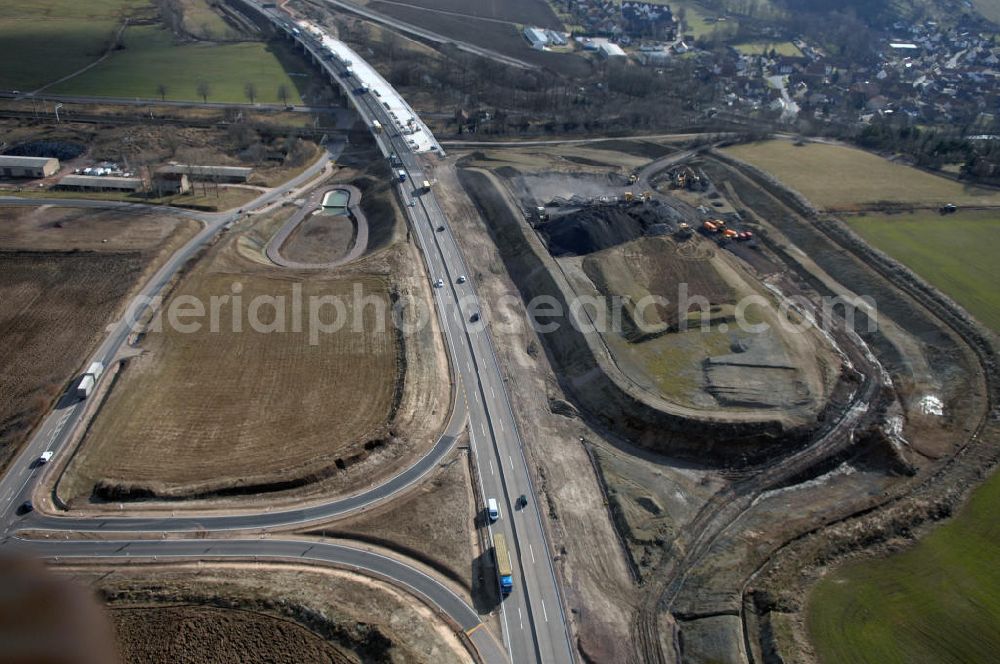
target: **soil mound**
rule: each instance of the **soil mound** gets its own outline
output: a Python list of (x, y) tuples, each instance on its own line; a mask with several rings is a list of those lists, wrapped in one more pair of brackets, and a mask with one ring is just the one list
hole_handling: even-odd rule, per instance
[(669, 229), (676, 220), (676, 214), (671, 208), (654, 203), (638, 204), (627, 207), (617, 206), (590, 207), (561, 215), (538, 227), (551, 254), (556, 257), (585, 255), (625, 243), (645, 235), (662, 234)]

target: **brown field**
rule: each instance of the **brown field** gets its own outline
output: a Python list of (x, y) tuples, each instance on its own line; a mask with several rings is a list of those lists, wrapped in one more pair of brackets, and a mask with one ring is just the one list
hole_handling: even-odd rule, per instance
[(543, 0), (508, 0), (479, 3), (471, 3), (466, 0), (404, 0), (396, 3), (410, 6), (415, 8), (428, 10), (428, 13), (448, 12), (473, 17), (507, 21), (513, 24), (524, 24), (561, 30), (562, 25), (549, 5)]
[[(515, 22), (507, 23), (429, 11), (416, 6), (407, 6), (375, 0), (368, 5), (372, 10), (450, 38), (467, 42), (534, 64), (552, 69), (566, 75), (575, 76), (589, 75), (591, 69), (589, 62), (581, 56), (538, 51), (531, 48)], [(537, 2), (546, 9), (555, 21), (555, 28), (559, 27), (558, 20), (544, 3)], [(543, 15), (539, 14), (532, 19), (541, 19)], [(528, 24), (535, 24), (529, 21), (523, 21)], [(510, 14), (504, 9), (505, 16)]]
[(93, 587), (105, 599), (125, 662), (149, 664), (214, 664), (218, 662), (432, 662), (446, 664), (469, 661), (469, 655), (449, 626), (423, 604), (395, 587), (348, 572), (301, 565), (265, 565), (192, 563), (171, 565), (116, 565), (112, 573), (95, 565), (60, 568), (76, 582)]
[[(354, 288), (376, 297), (387, 296), (387, 280), (372, 275), (340, 280), (311, 279), (302, 283), (303, 311), (308, 311), (309, 297), (327, 295), (344, 299), (348, 324), (334, 334), (317, 334), (315, 346), (310, 343), (308, 320), (297, 333), (289, 322), (284, 333), (251, 330), (249, 304), (257, 294), (287, 298), (286, 319), (291, 314), (292, 279), (244, 274), (196, 273), (175, 296), (192, 295), (207, 303), (212, 295), (232, 294), (234, 282), (242, 284), (242, 332), (231, 326), (232, 306), (222, 307), (218, 332), (212, 332), (208, 319), (199, 331), (188, 335), (165, 324), (162, 333), (147, 334), (142, 355), (130, 361), (59, 487), (65, 498), (74, 501), (86, 499), (100, 486), (99, 496), (134, 496), (184, 497), (281, 489), (332, 476), (392, 437), (387, 425), (393, 414), (400, 366), (397, 360), (398, 345), (388, 317), (378, 322), (373, 307), (365, 307), (360, 319), (363, 324), (354, 330)], [(263, 307), (260, 320), (273, 320), (273, 308)], [(327, 308), (325, 321), (333, 318), (332, 307)]]
[(256, 612), (195, 606), (166, 606), (160, 607), (125, 608), (111, 609), (110, 615), (120, 655), (125, 662), (168, 663), (184, 661), (237, 661), (245, 663), (296, 664), (307, 662), (329, 662), (333, 664), (348, 664), (354, 659), (348, 654), (297, 623)]
[(322, 213), (308, 216), (296, 229), (280, 249), (281, 255), (290, 260), (305, 263), (327, 263), (343, 258), (354, 245), (356, 236), (354, 223), (349, 216)]
[(193, 232), (194, 222), (180, 223), (168, 217), (125, 215), (92, 210), (82, 211), (63, 208), (0, 208), (0, 343), (0, 468), (6, 465), (35, 424), (85, 360), (106, 325), (120, 307), (158, 251), (176, 244)]
[(840, 145), (813, 143), (800, 146), (788, 141), (773, 140), (725, 148), (724, 152), (764, 170), (820, 207), (838, 210), (864, 209), (883, 203), (894, 203), (909, 206), (933, 206), (949, 203), (983, 206), (1000, 204), (1000, 194), (997, 190), (967, 185), (902, 164), (863, 150)]
[(92, 346), (95, 337), (122, 302), (143, 270), (145, 261), (139, 253), (116, 254), (37, 252), (5, 252), (0, 252), (0, 338), (0, 365), (3, 369), (0, 379), (0, 466), (5, 465), (24, 441), (35, 422), (62, 391)]

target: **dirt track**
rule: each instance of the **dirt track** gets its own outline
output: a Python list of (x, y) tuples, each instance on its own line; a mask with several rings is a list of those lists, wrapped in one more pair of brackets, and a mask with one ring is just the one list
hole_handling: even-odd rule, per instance
[[(569, 551), (563, 572), (568, 575), (571, 613), (575, 597), (600, 605), (606, 622), (583, 610), (576, 618), (581, 650), (592, 660), (670, 661), (757, 658), (768, 644), (758, 641), (758, 623), (767, 626), (768, 595), (748, 586), (749, 580), (788, 541), (878, 506), (890, 495), (902, 495), (925, 482), (957, 451), (964, 453), (963, 443), (990, 403), (962, 375), (981, 385), (982, 365), (993, 366), (991, 345), (951, 303), (884, 256), (876, 255), (834, 221), (815, 218), (795, 200), (789, 201), (776, 183), (743, 178), (723, 167), (711, 166), (710, 175), (762, 241), (759, 253), (736, 248), (732, 252), (780, 298), (806, 296), (804, 307), (819, 318), (818, 297), (858, 292), (875, 296), (879, 311), (879, 330), (869, 333), (864, 313), (847, 326), (839, 317), (827, 331), (848, 367), (811, 439), (764, 464), (713, 472), (629, 447), (603, 426), (588, 434), (584, 425), (594, 413), (607, 414), (609, 400), (592, 403), (571, 396), (581, 383), (592, 384), (592, 372), (566, 382), (578, 360), (562, 361), (548, 339), (541, 347), (531, 338), (511, 337), (501, 344), (512, 380), (532, 384), (526, 375), (556, 367), (561, 383), (553, 377), (535, 391), (535, 399), (547, 398), (560, 430), (588, 440), (608, 507), (597, 507), (616, 528), (623, 561), (632, 556), (633, 574), (649, 581), (628, 600), (617, 592), (633, 583), (619, 579), (598, 597), (589, 596), (588, 581), (602, 563), (581, 558), (579, 537), (597, 526), (562, 517), (580, 497), (578, 491), (566, 502), (568, 490), (550, 490), (550, 519)], [(515, 277), (522, 299), (537, 294), (524, 275), (537, 281), (544, 268), (522, 262), (530, 245), (505, 226), (502, 205), (482, 204), (500, 254), (483, 255), (484, 273), (476, 278), (490, 282), (504, 270)], [(507, 162), (504, 168), (536, 167), (531, 156), (508, 150), (503, 157), (472, 156), (468, 163), (496, 167), (491, 158)], [(561, 464), (574, 453), (568, 443), (558, 459), (538, 460), (541, 480), (561, 476)], [(632, 624), (630, 652), (608, 646), (608, 634)], [(928, 393), (943, 400), (944, 418), (919, 411)], [(482, 235), (482, 227), (474, 222), (462, 232)], [(464, 183), (471, 192), (485, 187), (485, 183)], [(668, 481), (662, 493), (645, 482), (662, 483)], [(547, 414), (534, 413), (533, 418), (544, 421)], [(551, 365), (538, 353), (544, 347)], [(524, 403), (525, 413), (539, 410)], [(616, 452), (601, 451), (608, 442)]]

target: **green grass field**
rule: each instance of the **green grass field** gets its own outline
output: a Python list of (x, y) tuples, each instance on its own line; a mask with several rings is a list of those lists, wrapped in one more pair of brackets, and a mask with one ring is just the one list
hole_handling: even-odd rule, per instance
[(1000, 241), (1000, 210), (962, 211), (952, 215), (944, 216), (929, 211), (906, 214), (853, 217), (848, 220), (849, 225), (872, 245), (884, 251), (912, 269), (943, 292), (958, 302), (981, 321), (995, 331), (1000, 332), (1000, 291), (995, 287), (1000, 281), (1000, 263), (997, 259), (997, 246)]
[(32, 90), (73, 72), (94, 61), (104, 53), (123, 18), (145, 12), (149, 6), (149, 0), (95, 0), (88, 2), (72, 2), (68, 0), (34, 0), (29, 3), (0, 3), (0, 89)]
[(995, 23), (1000, 24), (1000, 0), (973, 0), (973, 3), (977, 10), (985, 17)]
[(983, 662), (996, 661), (1000, 644), (1000, 476), (995, 475), (972, 495), (972, 499), (956, 518), (939, 527), (911, 549), (888, 558), (849, 565), (823, 579), (809, 596), (806, 627), (823, 664), (846, 663), (893, 664)]
[(225, 102), (248, 102), (244, 90), (246, 83), (253, 83), (257, 90), (256, 102), (275, 103), (280, 101), (277, 93), (279, 85), (285, 84), (289, 92), (289, 103), (301, 103), (295, 80), (289, 76), (281, 62), (291, 56), (279, 46), (257, 42), (227, 44), (175, 43), (172, 35), (166, 30), (150, 26), (138, 26), (127, 29), (125, 36), (125, 47), (94, 68), (51, 89), (54, 94), (158, 98), (158, 87), (161, 83), (167, 87), (166, 100), (199, 100), (197, 88), (199, 81), (206, 81), (210, 88), (208, 101)]
[(786, 41), (777, 43), (767, 42), (748, 42), (734, 45), (736, 49), (743, 54), (752, 55), (769, 54), (772, 50), (778, 55), (795, 57), (803, 55), (800, 49), (791, 42)]
[(181, 0), (184, 18), (184, 29), (201, 38), (210, 39), (220, 39), (229, 37), (235, 32), (225, 21), (220, 14), (213, 9), (206, 0)]
[(947, 202), (981, 205), (1000, 205), (1000, 191), (967, 186), (952, 180), (887, 160), (875, 154), (844, 146), (812, 143), (799, 147), (788, 141), (774, 140), (725, 148), (725, 152), (763, 169), (802, 194), (817, 206), (830, 209), (863, 209), (881, 201), (918, 205), (936, 205)]

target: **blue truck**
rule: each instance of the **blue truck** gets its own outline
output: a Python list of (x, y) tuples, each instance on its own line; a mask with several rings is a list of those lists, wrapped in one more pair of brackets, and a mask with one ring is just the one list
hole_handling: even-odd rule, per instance
[(508, 596), (513, 590), (513, 573), (511, 560), (504, 535), (500, 532), (493, 535), (493, 543), (494, 553), (501, 592), (504, 597)]

